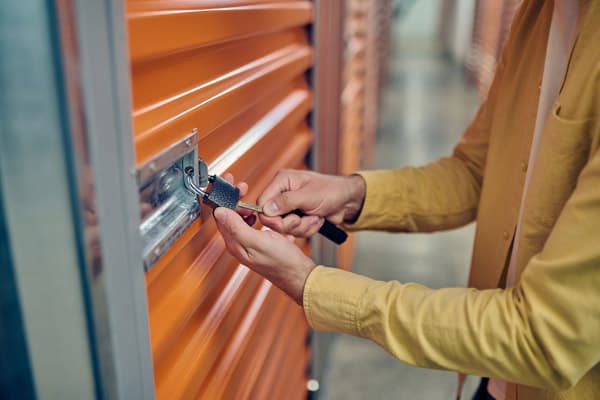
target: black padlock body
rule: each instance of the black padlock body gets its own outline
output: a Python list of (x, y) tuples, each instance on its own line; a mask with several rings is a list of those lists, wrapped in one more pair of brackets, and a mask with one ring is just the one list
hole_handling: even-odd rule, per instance
[(240, 198), (240, 192), (238, 188), (219, 176), (215, 175), (210, 177), (211, 184), (210, 191), (207, 195), (204, 196), (204, 203), (212, 208), (223, 207), (235, 210)]

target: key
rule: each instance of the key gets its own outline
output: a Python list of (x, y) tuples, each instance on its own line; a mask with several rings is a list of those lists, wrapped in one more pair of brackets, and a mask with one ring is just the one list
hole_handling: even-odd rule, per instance
[[(345, 242), (348, 236), (346, 232), (339, 228), (334, 224), (327, 220), (325, 220), (319, 231), (320, 234), (337, 244), (341, 244)], [(252, 210), (258, 213), (263, 213), (263, 208), (257, 205), (240, 201), (239, 201), (237, 205), (239, 207), (247, 209)], [(292, 213), (302, 217), (306, 215), (303, 211), (297, 209), (283, 216), (284, 217)]]
[[(319, 230), (320, 234), (337, 244), (343, 244), (347, 238), (347, 233), (326, 219)], [(240, 201), (239, 201), (237, 205), (239, 207), (247, 209), (252, 210), (258, 213), (263, 213), (263, 208), (257, 205)], [(302, 217), (306, 215), (303, 211), (297, 209), (283, 216), (284, 217), (292, 213)]]
[[(224, 179), (216, 175), (210, 175), (208, 179), (211, 185), (209, 191), (202, 190), (192, 183), (193, 170), (186, 168), (187, 178), (186, 185), (190, 190), (198, 195), (202, 198), (203, 203), (213, 208), (220, 207), (225, 207), (234, 210), (238, 207), (248, 209), (259, 213), (263, 213), (263, 208), (257, 205), (240, 201), (240, 192), (238, 188)], [(347, 238), (347, 233), (326, 219), (319, 231), (320, 234), (337, 244), (341, 244), (345, 242)], [(283, 216), (284, 217), (292, 213), (302, 217), (306, 215), (302, 210), (297, 209)]]
[(238, 207), (254, 211), (258, 213), (263, 213), (263, 207), (253, 204), (240, 201), (239, 201), (237, 205)]

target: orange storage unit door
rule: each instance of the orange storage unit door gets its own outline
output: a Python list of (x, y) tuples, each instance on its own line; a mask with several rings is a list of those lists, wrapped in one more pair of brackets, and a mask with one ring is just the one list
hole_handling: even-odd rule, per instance
[[(198, 152), (213, 173), (231, 172), (250, 186), (249, 201), (253, 201), (279, 168), (302, 168), (313, 136), (306, 120), (313, 100), (304, 74), (312, 64), (312, 49), (305, 29), (313, 20), (312, 4), (308, 1), (130, 0), (127, 7), (133, 96), (133, 118), (135, 133), (136, 162), (139, 166), (195, 129), (199, 132)], [(302, 310), (275, 287), (233, 259), (227, 252), (209, 211), (205, 210), (201, 218), (194, 222), (146, 274), (155, 383), (158, 399), (200, 398), (211, 399), (303, 399), (306, 395), (306, 372), (309, 355), (306, 339), (308, 329)], [(308, 252), (307, 243), (298, 243)]]

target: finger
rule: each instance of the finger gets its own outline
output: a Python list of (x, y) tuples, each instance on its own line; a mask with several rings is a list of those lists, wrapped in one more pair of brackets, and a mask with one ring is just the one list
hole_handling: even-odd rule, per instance
[(263, 207), (264, 213), (268, 216), (276, 216), (286, 214), (296, 209), (301, 209), (306, 211), (310, 202), (313, 200), (313, 194), (305, 190), (299, 190), (283, 192), (267, 201)]
[(244, 220), (234, 211), (223, 207), (219, 207), (214, 211), (214, 215), (217, 227), (223, 236), (227, 247), (232, 254), (239, 260), (244, 263), (248, 263), (250, 260), (249, 256), (251, 249), (255, 248), (257, 243), (261, 243), (260, 232), (248, 226)]
[(229, 173), (225, 173), (222, 177), (228, 182), (232, 184), (234, 183), (234, 178), (233, 174)]
[(290, 183), (291, 179), (291, 175), (293, 175), (293, 171), (287, 170), (283, 170), (278, 172), (272, 180), (263, 191), (263, 193), (259, 196), (257, 200), (257, 204), (263, 206), (267, 201), (283, 192), (291, 190), (291, 186)]
[(236, 186), (240, 191), (240, 197), (244, 197), (247, 193), (249, 188), (247, 183), (245, 182), (239, 182)]
[(294, 228), (288, 232), (292, 234), (297, 237), (302, 237), (306, 238), (311, 236), (315, 234), (320, 228), (324, 220), (320, 217), (316, 216), (307, 216), (302, 218), (300, 223)]
[(262, 225), (268, 227), (274, 231), (281, 233), (284, 233), (283, 220), (281, 217), (269, 217), (265, 215), (261, 212), (258, 217)]
[(312, 224), (308, 229), (306, 233), (305, 237), (311, 237), (317, 234), (325, 222), (325, 220), (324, 218), (320, 218), (320, 220), (316, 223)]
[[(246, 195), (248, 191), (248, 184), (244, 182), (239, 182), (236, 186), (240, 192), (240, 198)], [(247, 217), (254, 213), (253, 211), (239, 207), (237, 207), (236, 212), (244, 217)], [(228, 183), (234, 184), (235, 180), (234, 175), (230, 173), (226, 173), (222, 176)]]
[(296, 239), (297, 238), (293, 235), (287, 235), (285, 236), (287, 240), (293, 243), (295, 243)]
[(302, 222), (300, 217), (294, 214), (290, 214), (283, 218), (282, 223), (284, 232), (287, 233), (292, 233), (301, 223)]
[(214, 216), (217, 223), (217, 226), (221, 232), (229, 238), (239, 242), (245, 247), (252, 246), (257, 239), (255, 234), (257, 231), (248, 226), (242, 217), (234, 211), (223, 207), (217, 207), (214, 212)]

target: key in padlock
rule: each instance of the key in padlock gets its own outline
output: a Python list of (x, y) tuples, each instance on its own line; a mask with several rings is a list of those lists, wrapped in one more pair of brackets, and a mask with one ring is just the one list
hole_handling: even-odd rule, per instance
[[(240, 202), (240, 192), (238, 188), (224, 179), (216, 175), (211, 175), (207, 178), (211, 184), (208, 191), (198, 188), (193, 181), (193, 168), (189, 166), (185, 168), (186, 178), (186, 187), (193, 192), (202, 198), (203, 203), (213, 208), (220, 207), (224, 207), (235, 210), (238, 207), (249, 209), (261, 213), (263, 212), (262, 207), (252, 204)], [(338, 245), (341, 244), (347, 239), (347, 233), (342, 230), (326, 219), (318, 232)], [(300, 210), (295, 210), (291, 212), (301, 217), (306, 215)]]

